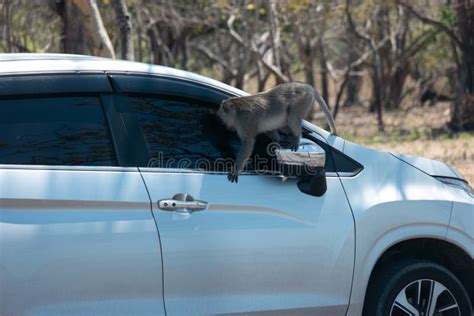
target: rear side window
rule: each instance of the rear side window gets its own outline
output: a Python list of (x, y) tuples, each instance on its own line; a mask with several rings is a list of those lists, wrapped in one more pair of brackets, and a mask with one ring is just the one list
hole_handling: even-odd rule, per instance
[(58, 165), (107, 166), (116, 166), (117, 162), (114, 153), (112, 142), (99, 98), (95, 97), (56, 97), (52, 98), (37, 98), (0, 100), (0, 164)]

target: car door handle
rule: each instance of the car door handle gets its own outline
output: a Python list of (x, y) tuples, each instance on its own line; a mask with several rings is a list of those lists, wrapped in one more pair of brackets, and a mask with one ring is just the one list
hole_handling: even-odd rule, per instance
[(158, 208), (165, 211), (176, 211), (174, 212), (189, 214), (198, 211), (202, 211), (207, 209), (208, 203), (204, 201), (196, 200), (190, 195), (185, 193), (178, 193), (173, 198), (160, 200), (158, 202)]

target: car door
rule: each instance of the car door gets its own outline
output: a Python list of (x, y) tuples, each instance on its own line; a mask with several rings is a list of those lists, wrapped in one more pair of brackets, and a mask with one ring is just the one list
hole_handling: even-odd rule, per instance
[[(152, 200), (154, 214), (161, 238), (163, 262), (165, 307), (168, 315), (240, 314), (341, 315), (345, 313), (349, 301), (354, 255), (354, 222), (340, 180), (335, 176), (327, 176), (327, 192), (319, 197), (305, 194), (298, 188), (297, 179), (281, 177), (275, 174), (250, 171), (240, 176), (238, 184), (227, 182), (225, 170), (229, 152), (239, 147), (235, 140), (215, 119), (214, 113), (219, 100), (208, 102), (213, 92), (209, 87), (206, 93), (207, 101), (201, 102), (188, 92), (193, 89), (175, 89), (181, 93), (169, 95), (155, 86), (160, 95), (121, 95), (119, 103), (128, 105), (135, 114), (150, 155), (148, 164), (141, 165), (140, 170)], [(196, 211), (190, 214), (159, 208), (174, 199), (189, 202), (195, 201)]]
[(150, 208), (149, 196), (137, 168), (119, 167), (114, 147), (99, 96), (95, 95), (67, 95), (63, 92), (59, 95), (35, 96), (8, 96), (0, 99), (0, 315), (18, 316), (27, 315), (164, 315), (162, 291), (162, 271), (159, 239)]

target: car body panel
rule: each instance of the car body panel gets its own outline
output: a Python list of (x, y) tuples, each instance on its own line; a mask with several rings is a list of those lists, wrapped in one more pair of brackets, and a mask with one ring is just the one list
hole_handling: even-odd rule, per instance
[(419, 238), (429, 238), (446, 240), (454, 200), (473, 204), (467, 193), (459, 189), (453, 188), (437, 180), (426, 173), (397, 158), (389, 153), (372, 150), (346, 141), (344, 153), (356, 160), (365, 166), (364, 171), (352, 178), (342, 178), (343, 185), (347, 194), (356, 222), (356, 226), (365, 229), (356, 229), (356, 254), (353, 287), (348, 315), (361, 315), (365, 293), (372, 270), (379, 257), (390, 247), (402, 241)]
[(453, 202), (453, 209), (447, 236), (447, 240), (459, 246), (474, 259), (474, 207), (472, 203), (464, 202)]
[(154, 221), (151, 214), (149, 198), (141, 177), (136, 168), (95, 168), (35, 166), (31, 168), (27, 166), (0, 165), (0, 315), (16, 316), (25, 315), (117, 315), (164, 315), (162, 295), (162, 274), (160, 245)]
[[(353, 218), (339, 179), (335, 177), (327, 178), (328, 190), (324, 196), (317, 197), (304, 194), (296, 187), (296, 179), (286, 179), (275, 176), (241, 175), (238, 184), (229, 183), (225, 174), (199, 174), (169, 173), (151, 168), (140, 168), (153, 202), (154, 213), (160, 233), (163, 249), (164, 287), (165, 302), (168, 315), (213, 314), (226, 314), (284, 312), (294, 315), (311, 313), (315, 315), (340, 315), (345, 312), (349, 298), (354, 250)], [(177, 193), (187, 193), (197, 200), (203, 200), (209, 203), (208, 209), (187, 215), (157, 209), (157, 200), (172, 198)]]
[(448, 164), (438, 161), (421, 157), (411, 155), (394, 153), (393, 155), (405, 162), (422, 171), (432, 176), (436, 176), (451, 177), (460, 179), (464, 179), (460, 173)]

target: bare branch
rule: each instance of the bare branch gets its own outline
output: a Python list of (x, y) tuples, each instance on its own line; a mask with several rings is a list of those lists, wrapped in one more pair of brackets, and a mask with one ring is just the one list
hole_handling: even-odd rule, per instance
[(237, 70), (233, 69), (228, 63), (213, 52), (207, 47), (203, 45), (199, 44), (192, 44), (191, 42), (190, 46), (196, 49), (200, 52), (202, 53), (211, 60), (218, 63), (219, 64), (226, 70), (234, 76), (238, 75), (237, 74)]
[(227, 23), (230, 35), (240, 44), (249, 50), (259, 58), (263, 65), (282, 81), (287, 82), (291, 80), (285, 75), (276, 67), (272, 64), (267, 61), (261, 54), (253, 41), (251, 41), (249, 45), (234, 29), (233, 25), (236, 19), (236, 15), (231, 15), (228, 20)]
[(72, 2), (79, 10), (83, 16), (84, 22), (84, 26), (89, 39), (91, 43), (91, 47), (92, 51), (95, 56), (101, 56), (115, 58), (113, 46), (103, 23), (96, 0), (72, 0)]
[(452, 30), (442, 23), (438, 21), (431, 19), (427, 17), (423, 16), (414, 10), (411, 6), (406, 3), (402, 2), (400, 2), (400, 4), (408, 9), (411, 14), (412, 14), (418, 19), (424, 23), (427, 24), (434, 26), (438, 28), (449, 36), (457, 45), (461, 47), (463, 46), (462, 42), (456, 35), (453, 30)]
[(353, 21), (352, 16), (349, 9), (350, 1), (351, 0), (346, 0), (345, 11), (348, 22), (352, 32), (358, 37), (367, 42), (370, 44), (371, 43), (371, 39), (369, 35), (361, 32), (357, 30), (357, 28), (354, 22)]
[[(372, 48), (367, 50), (359, 57), (359, 58), (351, 63), (346, 67), (342, 70), (338, 70), (334, 69), (334, 67), (330, 62), (326, 63), (328, 64), (328, 69), (332, 78), (332, 79), (336, 80), (336, 75), (337, 73), (345, 75), (348, 71), (350, 76), (360, 76), (364, 74), (363, 72), (355, 72), (351, 70), (361, 65), (370, 57), (374, 54), (374, 50)], [(385, 44), (390, 38), (391, 37), (387, 36), (374, 46), (375, 50), (375, 52), (385, 45)]]
[(423, 33), (413, 41), (410, 45), (405, 51), (404, 58), (409, 58), (413, 56), (421, 50), (426, 46), (433, 36), (434, 36), (440, 31), (431, 31), (431, 30)]
[(336, 119), (340, 105), (340, 100), (342, 96), (344, 90), (350, 78), (349, 73), (348, 71), (344, 77), (343, 81), (341, 84), (337, 93), (335, 103), (333, 113), (333, 117), (335, 121)]

